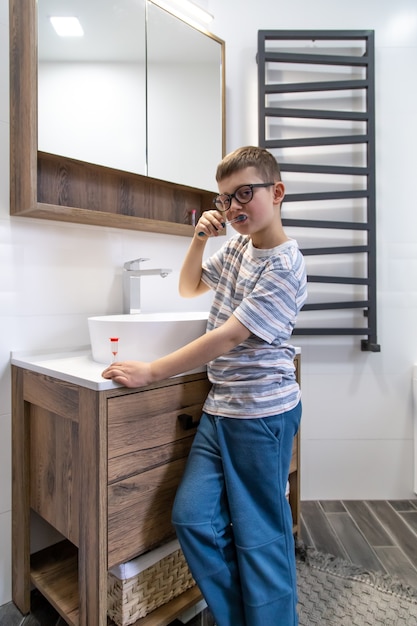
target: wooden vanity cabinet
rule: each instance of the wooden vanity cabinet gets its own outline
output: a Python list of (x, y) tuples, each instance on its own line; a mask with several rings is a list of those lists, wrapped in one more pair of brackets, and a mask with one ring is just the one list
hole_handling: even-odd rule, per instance
[[(205, 372), (170, 379), (143, 389), (119, 388), (97, 391), (20, 367), (12, 366), (13, 399), (12, 574), (13, 601), (24, 614), (30, 612), (30, 587), (34, 584), (69, 624), (75, 626), (103, 626), (108, 623), (107, 614), (107, 573), (109, 568), (133, 558), (172, 538), (175, 533), (170, 522), (171, 508), (201, 413), (202, 405), (210, 387)], [(193, 588), (135, 623), (143, 626), (165, 626), (201, 598), (198, 587)], [(64, 536), (62, 541), (31, 556), (30, 541), (30, 511), (34, 511)], [(290, 500), (296, 533), (299, 519), (299, 444), (295, 438), (290, 478)]]

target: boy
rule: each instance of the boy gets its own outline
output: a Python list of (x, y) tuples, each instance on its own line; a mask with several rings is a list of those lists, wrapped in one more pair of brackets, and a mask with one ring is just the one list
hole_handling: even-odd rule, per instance
[[(129, 362), (112, 364), (102, 375), (130, 387), (146, 385), (195, 368), (207, 363), (208, 377), (213, 384), (203, 408), (203, 413), (173, 507), (172, 520), (189, 567), (219, 626), (296, 626), (296, 575), (291, 513), (285, 494), (294, 437), (301, 417), (300, 391), (295, 379), (293, 362), (294, 349), (287, 343), (306, 297), (306, 278), (304, 261), (295, 241), (288, 238), (283, 230), (280, 213), (285, 191), (275, 157), (264, 149), (248, 146), (239, 149), (226, 156), (217, 168), (218, 196), (214, 199), (215, 209), (202, 213), (181, 270), (179, 287), (182, 297), (193, 297), (212, 289), (215, 293), (205, 335), (176, 351), (151, 363)], [(242, 218), (233, 225), (237, 233), (204, 263), (203, 254), (208, 237), (217, 236), (226, 219)]]

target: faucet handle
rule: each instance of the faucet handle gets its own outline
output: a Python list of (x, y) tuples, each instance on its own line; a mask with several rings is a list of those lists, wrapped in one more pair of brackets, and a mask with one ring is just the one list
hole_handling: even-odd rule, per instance
[(125, 270), (136, 270), (140, 269), (140, 263), (146, 261), (151, 260), (148, 258), (138, 258), (133, 260), (125, 262), (123, 266)]

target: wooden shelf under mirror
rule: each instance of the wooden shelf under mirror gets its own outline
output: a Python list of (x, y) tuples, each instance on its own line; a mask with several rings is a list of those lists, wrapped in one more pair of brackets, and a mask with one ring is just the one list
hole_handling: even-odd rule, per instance
[[(190, 222), (190, 212), (195, 209), (198, 217), (203, 211), (211, 208), (214, 191), (163, 180), (40, 151), (38, 147), (38, 26), (37, 0), (9, 0), (10, 16), (10, 215), (30, 217), (60, 221), (187, 236), (192, 236), (194, 230)], [(220, 153), (224, 154), (225, 141), (224, 68), (224, 42), (211, 34), (209, 38), (219, 44), (221, 87), (221, 135), (219, 139)], [(178, 143), (178, 157), (181, 161), (180, 147)], [(167, 136), (167, 145), (173, 146)], [(215, 185), (213, 172), (213, 190)]]
[[(109, 226), (113, 227), (189, 236), (193, 235), (194, 229), (189, 223), (191, 211), (195, 208), (198, 216), (212, 205), (213, 192), (206, 191), (100, 166), (50, 154), (38, 152), (37, 165), (37, 199), (34, 208), (30, 210), (30, 216), (57, 220)], [(90, 207), (82, 209), (78, 207)]]

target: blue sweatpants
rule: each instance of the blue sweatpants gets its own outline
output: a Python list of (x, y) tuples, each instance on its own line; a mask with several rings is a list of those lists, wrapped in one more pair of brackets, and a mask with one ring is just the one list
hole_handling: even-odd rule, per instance
[(235, 419), (203, 414), (192, 447), (182, 481), (177, 492), (173, 508), (172, 519), (181, 546), (191, 571), (213, 615), (218, 626), (298, 626), (295, 558), (291, 511), (285, 495), (294, 437), (298, 429), (301, 416), (301, 402), (297, 407), (285, 413), (265, 418), (247, 419)]

